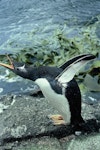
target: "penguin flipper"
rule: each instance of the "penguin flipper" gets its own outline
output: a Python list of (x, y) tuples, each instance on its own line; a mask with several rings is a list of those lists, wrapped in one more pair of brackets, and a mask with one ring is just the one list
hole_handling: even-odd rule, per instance
[(69, 65), (69, 66), (64, 69), (62, 73), (61, 73), (56, 77), (56, 81), (57, 79), (59, 83), (63, 84), (67, 83), (72, 80), (76, 73), (87, 63), (91, 60), (92, 60), (96, 57), (95, 56), (91, 54), (86, 54), (88, 55), (83, 55), (83, 57), (77, 57), (77, 59), (75, 59), (75, 61)]
[(64, 70), (66, 68), (70, 65), (72, 64), (79, 59), (83, 58), (84, 57), (88, 55), (86, 54), (81, 54), (83, 55), (79, 55), (72, 58), (67, 61), (60, 66), (58, 67)]

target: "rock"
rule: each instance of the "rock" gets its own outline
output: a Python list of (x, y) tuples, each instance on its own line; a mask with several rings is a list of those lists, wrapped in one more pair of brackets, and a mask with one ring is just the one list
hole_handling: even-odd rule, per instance
[[(26, 149), (33, 149), (31, 150), (40, 149), (52, 149), (56, 150), (63, 149), (61, 148), (66, 149), (66, 147), (70, 147), (66, 144), (69, 144), (71, 141), (73, 145), (73, 139), (76, 145), (80, 145), (78, 141), (80, 141), (84, 143), (82, 144), (86, 143), (86, 137), (89, 144), (88, 137), (88, 136), (84, 137), (85, 133), (86, 135), (90, 133), (95, 133), (99, 132), (100, 126), (100, 114), (99, 116), (100, 104), (93, 106), (83, 103), (82, 108), (82, 115), (86, 121), (86, 123), (78, 127), (78, 128), (70, 126), (54, 126), (52, 122), (48, 117), (51, 114), (57, 114), (57, 110), (56, 112), (50, 105), (49, 107), (47, 100), (44, 98), (38, 98), (30, 96), (22, 95), (17, 96), (15, 95), (9, 95), (5, 96), (0, 97), (0, 104), (3, 108), (0, 114), (0, 135), (1, 149), (21, 150)], [(95, 141), (92, 139), (96, 137), (92, 136), (92, 138), (89, 134), (89, 140)], [(63, 138), (67, 139), (63, 144)], [(76, 134), (77, 136), (73, 135), (76, 133), (80, 133), (81, 134)], [(96, 138), (99, 138), (98, 134), (97, 134)], [(78, 140), (82, 138), (84, 140)]]
[(81, 136), (77, 138), (75, 138), (71, 140), (67, 143), (68, 142), (63, 142), (62, 146), (63, 148), (61, 149), (66, 150), (81, 150), (79, 149), (84, 150), (99, 150), (100, 148), (100, 141), (99, 143), (100, 139), (100, 134), (94, 134), (90, 135), (87, 135)]
[(59, 142), (58, 139), (54, 138), (46, 137), (40, 137), (42, 138), (37, 139), (39, 138), (35, 138), (34, 140), (30, 140), (24, 141), (17, 143), (19, 142), (14, 142), (13, 144), (11, 143), (6, 143), (5, 146), (0, 147), (1, 148), (0, 150), (6, 149), (7, 150), (61, 150), (61, 147)]

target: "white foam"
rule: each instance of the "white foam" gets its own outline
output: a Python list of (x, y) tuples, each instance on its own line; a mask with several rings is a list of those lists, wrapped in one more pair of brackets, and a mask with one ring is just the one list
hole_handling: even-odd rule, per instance
[(92, 101), (98, 101), (94, 98), (89, 96), (89, 99)]
[(4, 105), (3, 103), (0, 103), (0, 114), (4, 112), (3, 111), (9, 107), (8, 105)]
[(0, 88), (0, 93), (4, 92), (3, 91), (3, 88)]

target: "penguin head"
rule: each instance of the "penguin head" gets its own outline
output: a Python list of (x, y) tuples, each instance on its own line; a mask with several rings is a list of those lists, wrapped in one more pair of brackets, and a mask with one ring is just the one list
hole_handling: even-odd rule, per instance
[(16, 62), (11, 60), (11, 59), (7, 54), (8, 61), (9, 59), (10, 64), (8, 64), (0, 63), (0, 66), (2, 66), (10, 70), (16, 74), (24, 78), (27, 78), (29, 74), (29, 66), (24, 63)]
[(29, 66), (28, 67), (25, 63), (21, 63), (15, 62), (13, 63), (13, 67), (12, 71), (16, 74), (22, 77), (26, 78), (28, 74), (28, 70)]

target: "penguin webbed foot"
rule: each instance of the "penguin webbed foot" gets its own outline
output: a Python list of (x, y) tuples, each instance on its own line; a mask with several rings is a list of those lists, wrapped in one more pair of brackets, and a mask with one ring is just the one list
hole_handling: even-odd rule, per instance
[(54, 125), (66, 125), (66, 124), (62, 116), (57, 114), (58, 115), (50, 115), (48, 116), (52, 121)]

